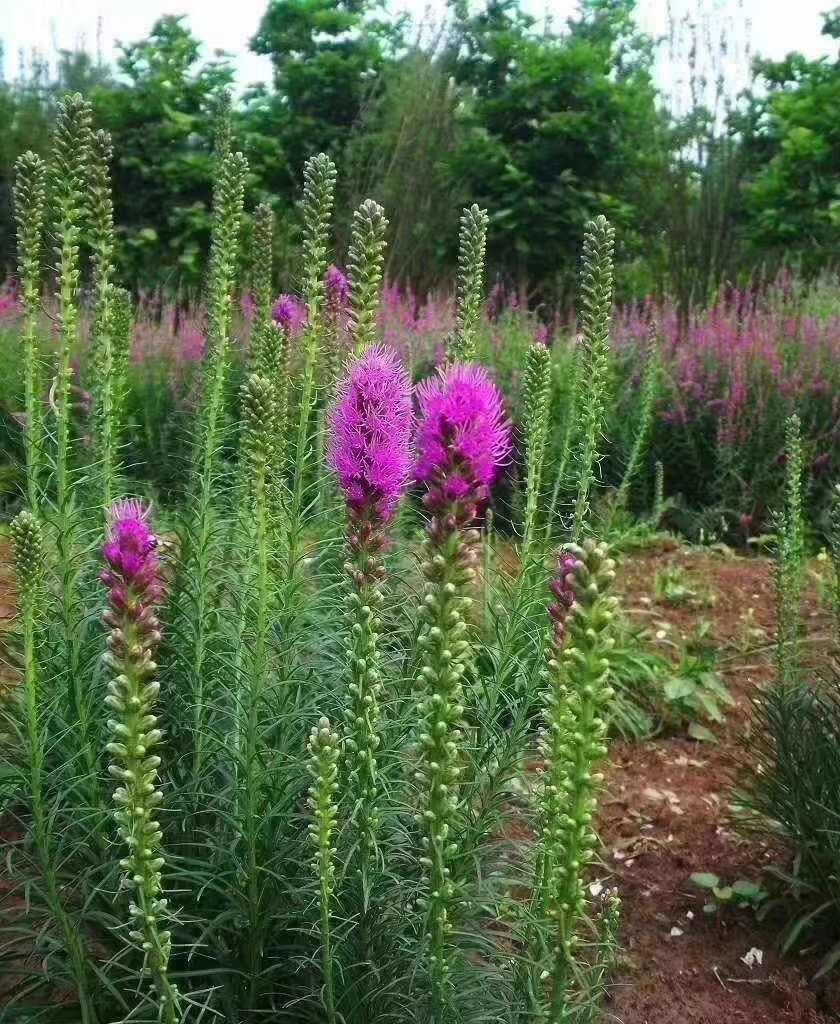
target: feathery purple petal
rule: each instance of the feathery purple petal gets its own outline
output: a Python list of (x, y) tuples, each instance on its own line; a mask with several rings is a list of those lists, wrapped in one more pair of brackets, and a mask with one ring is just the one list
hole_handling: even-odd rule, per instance
[(352, 511), (386, 522), (392, 518), (409, 482), (412, 463), (411, 438), (413, 419), (410, 379), (395, 354), (387, 349), (375, 345), (353, 363), (340, 388), (339, 396), (330, 416), (331, 436), (328, 459)]
[(420, 413), (417, 441), (418, 457), (414, 477), (436, 491), (436, 502), (484, 501), (489, 489), (496, 481), (510, 451), (510, 428), (505, 416), (502, 396), (483, 367), (472, 365), (456, 365), (440, 369), (437, 376), (418, 386)]

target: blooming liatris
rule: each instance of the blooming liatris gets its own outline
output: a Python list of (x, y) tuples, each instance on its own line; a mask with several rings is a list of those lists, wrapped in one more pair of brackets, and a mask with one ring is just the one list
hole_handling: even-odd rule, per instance
[(337, 477), (346, 499), (351, 520), (357, 530), (376, 530), (391, 520), (409, 482), (412, 464), (411, 441), (412, 419), (411, 385), (407, 374), (394, 353), (376, 345), (365, 352), (350, 368), (330, 418), (332, 436), (328, 454), (329, 463)]
[(418, 458), (415, 474), (417, 480), (427, 485), (426, 505), (432, 511), (457, 510), (460, 519), (472, 520), (488, 499), (490, 488), (496, 481), (510, 450), (510, 429), (505, 417), (502, 396), (483, 367), (471, 365), (453, 365), (418, 387), (420, 415), (417, 439)]
[(333, 264), (328, 268), (325, 280), (326, 291), (329, 303), (340, 308), (348, 305), (351, 294), (351, 288), (348, 276), (341, 268)]
[(327, 458), (345, 496), (348, 513), (348, 545), (346, 614), (349, 626), (347, 661), (349, 668), (349, 698), (346, 713), (350, 795), (353, 801), (353, 817), (360, 834), (358, 849), (360, 875), (366, 902), (368, 871), (374, 850), (378, 819), (378, 789), (376, 750), (380, 744), (379, 715), (380, 674), (377, 647), (380, 623), (376, 613), (383, 600), (381, 585), (385, 575), (381, 557), (388, 540), (387, 531), (409, 482), (412, 463), (411, 436), (413, 417), (410, 379), (395, 355), (388, 350), (374, 345), (351, 365), (330, 417), (331, 439)]
[(465, 614), (472, 599), (465, 593), (474, 575), (477, 534), (469, 528), (478, 510), (485, 505), (511, 446), (500, 394), (482, 368), (454, 364), (420, 388), (420, 416), (416, 478), (427, 485), (426, 504), (432, 513), (422, 568), (426, 581), (418, 645), (422, 663), (418, 678), (418, 749), (416, 778), (419, 786), (418, 815), (424, 849), (427, 960), (431, 1019), (437, 1024), (451, 1018), (451, 972), (453, 953), (450, 941), (455, 892), (450, 868), (456, 849), (450, 836), (459, 814), (458, 779), (460, 774), (459, 743), (463, 734), (463, 676), (471, 657)]
[(161, 870), (165, 862), (160, 853), (161, 831), (154, 812), (162, 797), (158, 784), (159, 757), (152, 752), (163, 736), (153, 713), (159, 690), (153, 655), (161, 639), (156, 609), (164, 594), (156, 536), (151, 529), (148, 508), (134, 500), (116, 502), (110, 509), (103, 555), (107, 566), (100, 576), (107, 589), (107, 608), (102, 618), (110, 630), (105, 661), (114, 674), (105, 699), (114, 716), (108, 723), (113, 739), (106, 747), (113, 760), (108, 772), (120, 783), (113, 795), (118, 833), (127, 848), (127, 856), (119, 862), (124, 872), (124, 885), (135, 890), (129, 911), (135, 925), (129, 936), (140, 945), (155, 985), (161, 1019), (168, 1024), (179, 1019), (177, 988), (168, 979), (168, 964), (171, 947), (170, 932), (161, 926), (167, 915), (167, 901), (162, 896)]
[(275, 322), (292, 336), (298, 335), (306, 325), (308, 320), (308, 312), (306, 306), (293, 296), (288, 294), (282, 294), (276, 301), (272, 309), (272, 317)]

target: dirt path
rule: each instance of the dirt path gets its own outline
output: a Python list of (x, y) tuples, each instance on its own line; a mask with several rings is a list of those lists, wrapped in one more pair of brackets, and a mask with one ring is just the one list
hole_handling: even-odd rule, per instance
[[(721, 669), (737, 705), (730, 713), (718, 744), (702, 744), (683, 738), (666, 738), (640, 744), (616, 743), (612, 749), (600, 826), (607, 864), (622, 896), (622, 968), (609, 1009), (622, 1024), (822, 1024), (839, 1019), (840, 999), (830, 988), (813, 992), (806, 981), (814, 972), (815, 960), (780, 956), (777, 947), (778, 921), (758, 923), (753, 911), (728, 907), (710, 915), (702, 910), (708, 896), (689, 880), (693, 872), (712, 872), (729, 884), (739, 878), (761, 881), (762, 867), (787, 855), (757, 840), (744, 840), (733, 828), (728, 802), (728, 785), (739, 736), (748, 725), (749, 699), (773, 675), (767, 654), (752, 653), (773, 635), (773, 588), (769, 562), (675, 551), (638, 556), (621, 566), (620, 578), (627, 605), (660, 635), (683, 634), (701, 618), (708, 619), (724, 660)], [(701, 609), (672, 608), (653, 602), (655, 572), (667, 565), (685, 566), (692, 579), (711, 588), (714, 603)], [(762, 962), (751, 967), (744, 962), (749, 950), (760, 950)]]

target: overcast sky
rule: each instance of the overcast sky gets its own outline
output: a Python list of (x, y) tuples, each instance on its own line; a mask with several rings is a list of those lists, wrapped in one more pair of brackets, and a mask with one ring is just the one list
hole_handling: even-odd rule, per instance
[[(0, 0), (0, 35), (5, 53), (5, 77), (15, 77), (19, 51), (38, 50), (46, 56), (56, 49), (82, 46), (95, 51), (99, 38), (104, 58), (113, 58), (116, 41), (132, 42), (144, 37), (158, 16), (166, 13), (185, 14), (195, 34), (206, 43), (208, 53), (220, 48), (235, 56), (240, 86), (271, 77), (267, 59), (249, 53), (248, 44), (267, 5), (267, 0), (236, 0), (232, 3), (221, 0)], [(822, 11), (833, 6), (836, 0), (639, 0), (639, 19), (643, 28), (657, 36), (667, 33), (669, 7), (675, 14), (696, 17), (700, 10), (717, 38), (722, 30), (731, 44), (730, 70), (733, 84), (743, 84), (746, 71), (745, 40), (753, 52), (777, 59), (794, 49), (812, 56), (831, 52), (829, 38), (820, 35)], [(577, 8), (576, 0), (523, 0), (524, 7), (532, 14), (549, 17), (558, 25)], [(407, 10), (420, 19), (427, 12), (437, 19), (445, 9), (444, 0), (390, 0), (389, 10)]]

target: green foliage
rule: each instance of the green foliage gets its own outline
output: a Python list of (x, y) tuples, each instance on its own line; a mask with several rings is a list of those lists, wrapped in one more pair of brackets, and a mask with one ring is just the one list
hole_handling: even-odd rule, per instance
[(664, 711), (665, 724), (672, 729), (687, 728), (688, 735), (697, 740), (715, 741), (716, 737), (709, 727), (722, 724), (725, 718), (725, 711), (735, 703), (717, 669), (718, 653), (716, 645), (710, 635), (710, 624), (702, 620), (686, 643), (679, 663), (663, 683)]
[[(772, 686), (757, 703), (751, 729), (745, 741), (744, 758), (735, 797), (740, 807), (742, 827), (790, 845), (796, 855), (791, 870), (775, 871), (787, 894), (782, 906), (789, 918), (780, 938), (784, 952), (798, 948), (809, 938), (827, 927), (834, 933), (840, 920), (840, 896), (836, 873), (840, 812), (837, 799), (837, 784), (840, 777), (840, 707), (836, 697), (837, 679), (831, 677), (812, 686), (802, 683)], [(822, 974), (836, 966), (836, 946), (827, 953), (817, 974)]]
[[(831, 113), (840, 102), (840, 59), (809, 60), (794, 52), (781, 62), (757, 61), (756, 72), (765, 93), (754, 98), (745, 115), (735, 122), (745, 135), (745, 148), (752, 172), (747, 194), (746, 233), (757, 258), (796, 259), (809, 274), (836, 262), (839, 252), (840, 204), (836, 184), (840, 171), (840, 129)], [(823, 33), (836, 41), (840, 36), (836, 10), (824, 14)]]

